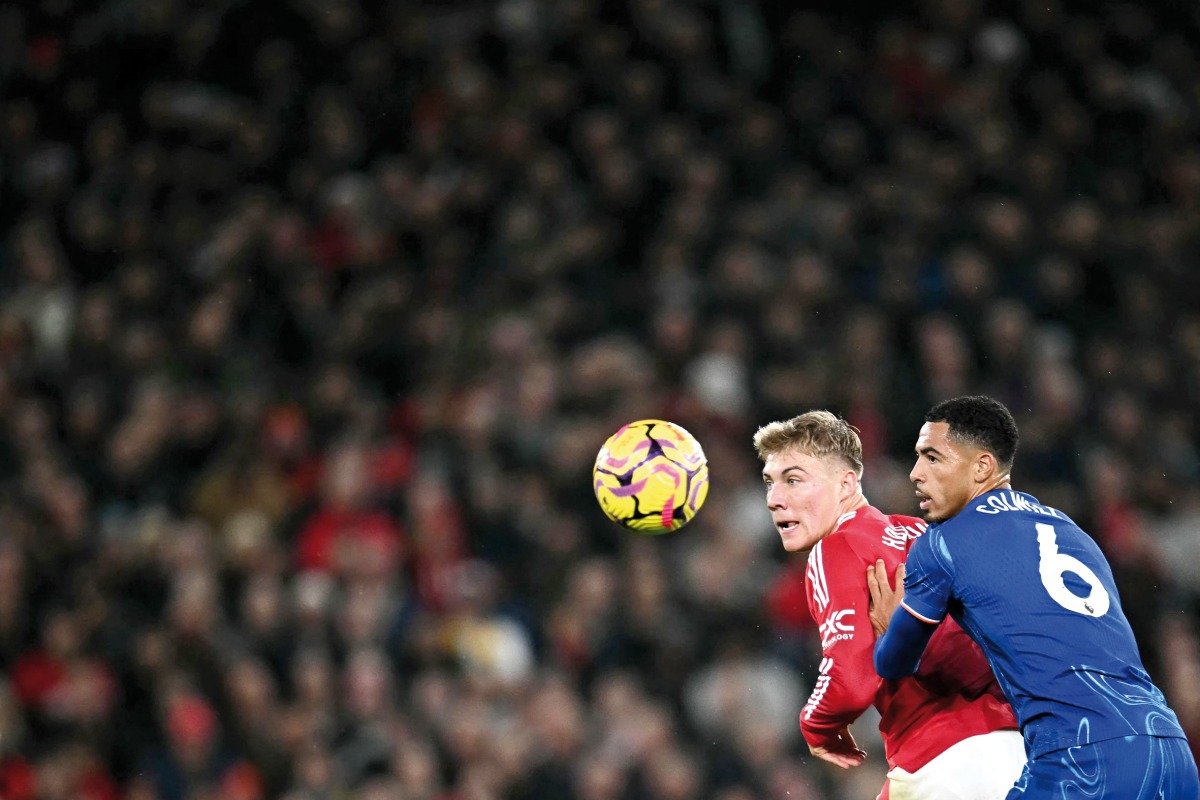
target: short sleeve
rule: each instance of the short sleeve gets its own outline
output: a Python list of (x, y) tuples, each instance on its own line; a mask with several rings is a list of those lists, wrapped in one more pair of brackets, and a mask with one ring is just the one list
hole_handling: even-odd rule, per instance
[(905, 592), (902, 603), (908, 611), (921, 620), (932, 623), (938, 623), (946, 616), (953, 588), (952, 561), (940, 529), (933, 527), (915, 541), (910, 549), (905, 567)]

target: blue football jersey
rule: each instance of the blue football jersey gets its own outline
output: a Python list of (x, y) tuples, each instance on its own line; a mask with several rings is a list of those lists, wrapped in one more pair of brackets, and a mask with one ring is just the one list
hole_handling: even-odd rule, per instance
[(1004, 488), (980, 496), (955, 517), (939, 525), (930, 525), (925, 535), (915, 541), (907, 558), (904, 605), (919, 618), (938, 623), (948, 612), (980, 644), (1018, 718), (1031, 759), (1054, 750), (1130, 735), (1184, 736), (1177, 718), (1145, 670), (1131, 629), (1122, 609), (1110, 568), (1095, 542), (1061, 511), (1043, 505), (1029, 495)]

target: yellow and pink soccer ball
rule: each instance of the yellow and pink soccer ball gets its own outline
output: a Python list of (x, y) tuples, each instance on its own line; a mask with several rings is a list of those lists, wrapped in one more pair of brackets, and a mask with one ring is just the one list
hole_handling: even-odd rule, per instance
[(598, 453), (593, 471), (594, 493), (603, 512), (616, 523), (644, 534), (659, 534), (677, 530), (693, 519), (706, 499), (709, 483), (707, 460), (699, 442), (685, 429), (672, 422), (655, 419), (643, 419), (624, 425), (605, 442)]

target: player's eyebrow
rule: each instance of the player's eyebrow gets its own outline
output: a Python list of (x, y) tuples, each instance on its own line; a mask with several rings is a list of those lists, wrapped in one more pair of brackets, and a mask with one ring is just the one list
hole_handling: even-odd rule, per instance
[(916, 448), (916, 452), (918, 456), (929, 455), (933, 455), (944, 456), (941, 452), (934, 447), (930, 446), (928, 446), (921, 448)]
[[(798, 465), (793, 465), (784, 468), (778, 472), (781, 478), (791, 471), (798, 471), (807, 474), (806, 470), (802, 467)], [(763, 479), (766, 480), (770, 478), (770, 474), (765, 469), (762, 474)]]

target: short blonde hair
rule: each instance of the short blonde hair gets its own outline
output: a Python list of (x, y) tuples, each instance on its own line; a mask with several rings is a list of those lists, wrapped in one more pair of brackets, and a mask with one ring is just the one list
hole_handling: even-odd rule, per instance
[(810, 411), (785, 421), (775, 421), (760, 427), (753, 436), (753, 443), (759, 458), (765, 462), (771, 456), (793, 448), (814, 457), (834, 455), (843, 459), (861, 479), (863, 471), (862, 444), (856, 428), (827, 410)]

